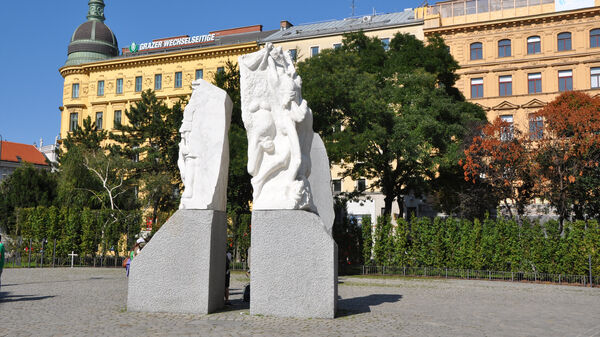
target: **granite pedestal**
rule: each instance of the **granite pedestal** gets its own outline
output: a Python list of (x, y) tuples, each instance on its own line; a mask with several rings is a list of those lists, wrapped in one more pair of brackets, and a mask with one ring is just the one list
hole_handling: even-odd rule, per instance
[(251, 279), (250, 313), (282, 317), (309, 318), (334, 318), (337, 304), (337, 247), (332, 237), (326, 230), (318, 215), (310, 212), (299, 210), (255, 210), (252, 214), (251, 258), (252, 262)]
[(208, 314), (222, 308), (224, 304), (226, 246), (226, 212), (209, 210), (178, 210), (160, 229), (132, 262), (129, 277), (127, 307), (129, 311)]

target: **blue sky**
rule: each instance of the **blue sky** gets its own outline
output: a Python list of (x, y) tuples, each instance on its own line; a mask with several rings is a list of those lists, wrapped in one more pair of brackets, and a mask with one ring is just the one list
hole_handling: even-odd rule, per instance
[[(0, 13), (0, 67), (0, 136), (9, 141), (31, 144), (43, 137), (45, 145), (51, 143), (59, 133), (63, 80), (58, 71), (66, 60), (68, 42), (76, 27), (86, 20), (88, 0), (37, 0), (33, 1), (4, 1)], [(210, 31), (250, 25), (262, 24), (264, 30), (277, 29), (282, 19), (297, 24), (337, 19), (351, 16), (351, 0), (242, 1), (144, 0), (105, 0), (105, 23), (113, 30), (119, 42), (119, 47), (126, 47), (132, 42), (149, 41), (156, 38), (185, 35), (202, 35)], [(387, 13), (420, 6), (424, 0), (355, 0), (355, 15), (370, 14), (375, 9), (377, 13)]]

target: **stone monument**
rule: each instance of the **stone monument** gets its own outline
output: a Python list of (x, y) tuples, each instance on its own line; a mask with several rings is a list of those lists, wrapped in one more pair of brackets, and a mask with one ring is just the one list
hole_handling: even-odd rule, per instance
[[(301, 80), (294, 68), (290, 55), (268, 43), (261, 51), (239, 57), (241, 80), (242, 118), (247, 131), (248, 143), (248, 171), (252, 175), (253, 199), (251, 250), (252, 269), (250, 313), (286, 317), (313, 318), (334, 318), (337, 301), (337, 247), (331, 235), (333, 204), (323, 198), (314, 200), (309, 177), (312, 169), (311, 154), (314, 133), (312, 127), (312, 114), (301, 94)], [(324, 148), (312, 152), (315, 157), (312, 161), (320, 163), (320, 173), (328, 160)], [(322, 182), (326, 177), (321, 176), (317, 181)], [(318, 215), (328, 214), (325, 220)], [(331, 196), (329, 175), (328, 191)]]
[(226, 194), (229, 159), (228, 134), (231, 118), (232, 102), (224, 91), (201, 79), (193, 82), (193, 93), (184, 111), (184, 118), (180, 129), (181, 139), (178, 164), (184, 186), (180, 208), (160, 229), (131, 263), (128, 288), (128, 310), (133, 311), (208, 314), (223, 307), (224, 299), (226, 244)]

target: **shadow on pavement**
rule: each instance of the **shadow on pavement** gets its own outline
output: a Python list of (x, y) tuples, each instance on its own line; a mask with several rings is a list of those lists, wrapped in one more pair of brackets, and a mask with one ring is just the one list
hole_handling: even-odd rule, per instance
[(11, 293), (7, 292), (0, 292), (0, 303), (17, 302), (31, 301), (35, 301), (56, 297), (54, 296), (45, 296), (23, 295), (7, 295)]
[(373, 294), (367, 296), (343, 299), (338, 299), (338, 309), (336, 317), (341, 317), (353, 315), (362, 313), (366, 313), (371, 312), (371, 307), (374, 306), (380, 305), (384, 303), (392, 303), (397, 302), (402, 299), (402, 295), (396, 294)]

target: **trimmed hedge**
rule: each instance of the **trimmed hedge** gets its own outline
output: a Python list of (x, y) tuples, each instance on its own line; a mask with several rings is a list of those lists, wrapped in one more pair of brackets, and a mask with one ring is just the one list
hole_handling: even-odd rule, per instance
[[(57, 256), (64, 256), (72, 251), (78, 252), (83, 255), (95, 254), (99, 250), (106, 251), (110, 248), (128, 250), (133, 246), (135, 235), (140, 232), (142, 221), (141, 213), (137, 211), (118, 212), (116, 222), (110, 210), (97, 210), (69, 208), (46, 207), (39, 206), (35, 208), (23, 208), (17, 210), (17, 233), (25, 240), (31, 239), (37, 243), (46, 238), (50, 244), (56, 239), (57, 244), (56, 249)], [(122, 242), (125, 234), (128, 242)]]
[(388, 218), (380, 217), (374, 230), (373, 263), (380, 265), (393, 265), (464, 269), (547, 273), (560, 274), (587, 275), (589, 271), (588, 259), (591, 255), (593, 275), (600, 275), (600, 227), (597, 221), (564, 222), (564, 233), (558, 233), (558, 222), (550, 221), (542, 225), (536, 222), (524, 222), (521, 226), (514, 220), (500, 218), (496, 220), (490, 219), (470, 221), (452, 218), (414, 218), (410, 221), (399, 219), (396, 227)]

